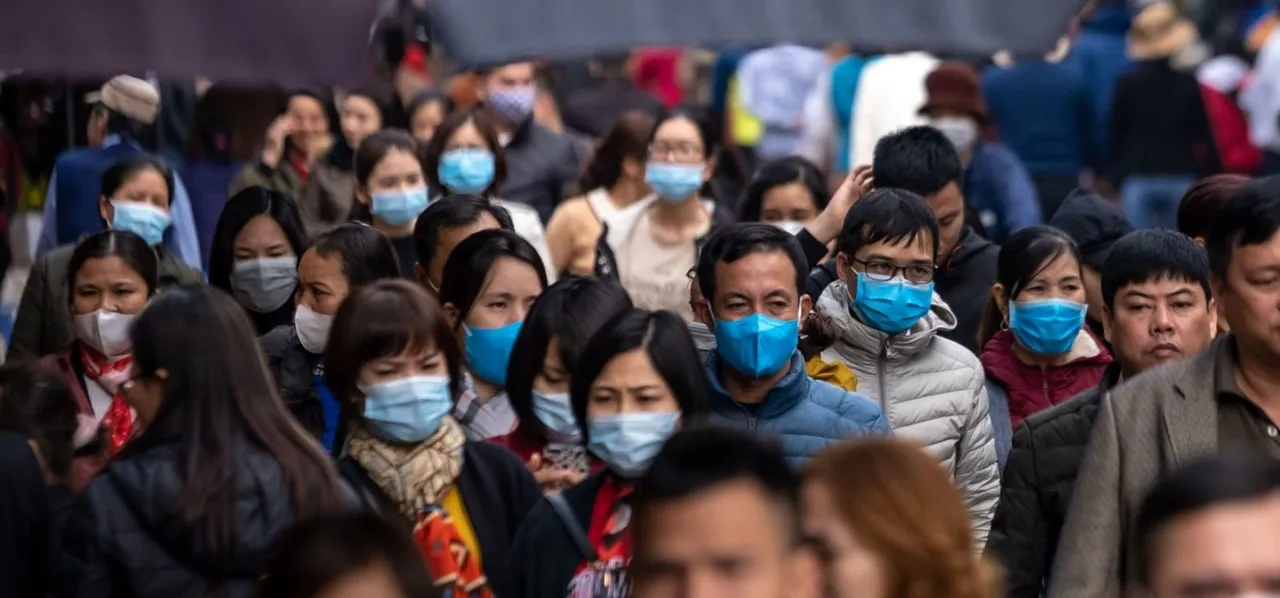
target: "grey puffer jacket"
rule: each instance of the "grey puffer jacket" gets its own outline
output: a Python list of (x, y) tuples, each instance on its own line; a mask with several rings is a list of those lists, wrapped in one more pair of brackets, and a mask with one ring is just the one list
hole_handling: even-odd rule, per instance
[(955, 327), (955, 317), (947, 305), (934, 293), (931, 311), (905, 333), (891, 336), (867, 326), (851, 314), (847, 285), (837, 281), (825, 289), (816, 307), (833, 319), (837, 329), (837, 342), (822, 354), (823, 360), (844, 362), (857, 374), (858, 392), (878, 401), (897, 437), (918, 441), (952, 473), (972, 516), (976, 548), (984, 548), (1000, 493), (999, 472), (990, 418), (984, 371), (977, 357), (960, 345), (939, 335)]

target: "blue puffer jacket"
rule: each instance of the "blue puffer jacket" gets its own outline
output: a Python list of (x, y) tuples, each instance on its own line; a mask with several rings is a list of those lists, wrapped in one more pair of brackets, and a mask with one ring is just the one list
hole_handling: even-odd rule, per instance
[(805, 369), (803, 359), (798, 351), (793, 355), (789, 371), (768, 393), (764, 401), (754, 412), (732, 398), (721, 383), (718, 353), (713, 351), (707, 357), (705, 366), (710, 388), (714, 422), (743, 426), (755, 433), (764, 432), (778, 437), (786, 459), (791, 466), (798, 468), (828, 445), (838, 441), (872, 435), (888, 435), (892, 431), (881, 409), (875, 402), (860, 394), (849, 392), (824, 382), (811, 379)]

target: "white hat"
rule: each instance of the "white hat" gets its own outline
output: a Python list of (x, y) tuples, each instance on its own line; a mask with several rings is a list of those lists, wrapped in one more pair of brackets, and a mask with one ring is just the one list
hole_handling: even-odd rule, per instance
[(97, 100), (109, 109), (146, 125), (154, 122), (160, 108), (160, 97), (154, 86), (142, 79), (126, 75), (121, 75), (113, 78), (103, 85), (98, 94)]

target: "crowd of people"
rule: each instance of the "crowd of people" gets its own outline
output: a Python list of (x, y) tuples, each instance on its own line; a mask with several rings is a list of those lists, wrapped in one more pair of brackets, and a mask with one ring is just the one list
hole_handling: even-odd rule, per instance
[[(875, 58), (782, 45), (717, 59), (729, 74), (709, 116), (626, 80), (623, 65), (600, 63), (599, 82), (548, 120), (539, 66), (523, 61), (464, 75), (476, 102), (459, 102), (457, 88), (425, 90), (392, 107), (374, 90), (292, 91), (249, 161), (212, 178), (149, 151), (144, 136), (163, 108), (152, 83), (122, 74), (95, 93), (89, 146), (63, 151), (48, 181), (45, 223), (0, 374), (0, 597), (545, 598), (960, 598), (1272, 596), (1280, 592), (1280, 404), (1280, 339), (1280, 176), (1266, 176), (1271, 148), (1257, 144), (1244, 167), (1211, 118), (1217, 105), (1189, 66), (1198, 36), (1173, 5), (1155, 2), (1134, 16), (1104, 4), (1085, 16), (1085, 33), (1045, 60), (974, 67), (913, 52)], [(1235, 116), (1267, 106), (1254, 87)], [(1071, 127), (1045, 114), (1057, 109), (1074, 113)], [(1108, 55), (1102, 31), (1122, 40)]]

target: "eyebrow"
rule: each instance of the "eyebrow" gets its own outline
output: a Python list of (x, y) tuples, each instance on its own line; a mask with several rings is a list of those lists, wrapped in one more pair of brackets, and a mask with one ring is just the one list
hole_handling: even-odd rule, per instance
[[(859, 260), (864, 262), (879, 261), (889, 262), (895, 265), (899, 265), (899, 262), (894, 258), (878, 253), (876, 254), (872, 254), (865, 260)], [(932, 265), (933, 261), (926, 258), (915, 258), (908, 261), (907, 266), (923, 265)]]

